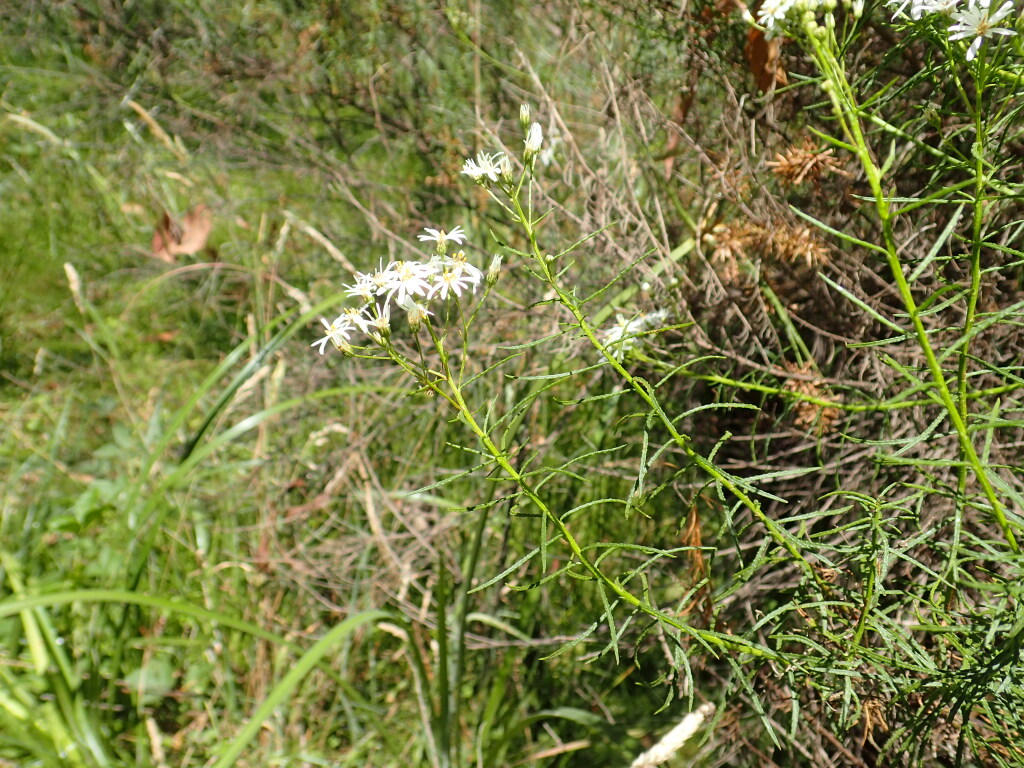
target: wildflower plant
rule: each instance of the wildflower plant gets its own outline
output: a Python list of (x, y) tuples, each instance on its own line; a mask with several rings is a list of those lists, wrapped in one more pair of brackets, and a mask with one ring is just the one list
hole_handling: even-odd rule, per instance
[[(590, 295), (582, 295), (574, 278), (575, 257), (597, 233), (585, 234), (557, 251), (541, 246), (550, 211), (537, 211), (538, 160), (543, 148), (543, 130), (525, 107), (520, 111), (523, 151), (514, 159), (507, 151), (481, 152), (465, 160), (460, 172), (487, 193), (516, 233), (517, 241), (498, 241), (499, 251), (485, 271), (473, 264), (462, 248), (472, 239), (463, 229), (427, 229), (418, 239), (436, 247), (430, 259), (381, 262), (376, 271), (355, 274), (345, 290), (360, 305), (342, 311), (334, 321), (322, 320), (326, 333), (312, 344), (323, 354), (330, 345), (347, 355), (390, 360), (414, 379), (420, 390), (437, 398), (477, 443), (462, 449), (479, 455), (478, 473), (512, 484), (512, 491), (494, 502), (479, 505), (469, 550), (452, 603), (455, 612), (439, 620), (439, 643), (446, 655), (447, 687), (435, 693), (439, 715), (433, 722), (434, 753), (441, 766), (453, 750), (453, 731), (459, 727), (459, 679), (469, 595), (531, 567), (538, 584), (561, 579), (579, 589), (594, 589), (601, 612), (591, 628), (563, 649), (569, 649), (604, 624), (604, 653), (618, 659), (621, 635), (632, 623), (667, 634), (674, 660), (672, 674), (691, 701), (699, 694), (690, 680), (688, 658), (695, 648), (738, 665), (739, 659), (782, 660), (785, 655), (749, 636), (722, 631), (683, 619), (679, 612), (706, 583), (692, 588), (675, 611), (660, 604), (663, 585), (651, 586), (650, 578), (657, 563), (700, 549), (689, 546), (666, 550), (636, 542), (590, 541), (577, 533), (577, 521), (597, 505), (626, 516), (644, 513), (645, 504), (671, 486), (673, 479), (693, 474), (731, 510), (746, 509), (781, 551), (802, 564), (809, 580), (818, 578), (791, 536), (762, 512), (755, 485), (725, 471), (695, 447), (682, 422), (704, 408), (673, 414), (661, 401), (660, 391), (687, 362), (651, 381), (630, 369), (659, 335), (683, 330), (666, 308), (642, 312), (617, 312), (607, 300), (611, 287), (631, 273), (627, 269)], [(632, 487), (620, 497), (566, 507), (552, 490), (555, 478), (581, 478), (584, 468), (621, 449), (595, 449), (584, 435), (578, 452), (556, 467), (530, 467), (535, 459), (524, 459), (518, 431), (525, 415), (554, 384), (600, 371), (611, 397), (628, 400), (645, 425), (642, 450), (634, 458)], [(503, 410), (486, 379), (507, 376), (501, 369), (546, 342), (512, 340), (500, 361), (475, 363), (471, 342), (472, 330), (501, 275), (504, 259), (513, 259), (546, 299), (536, 304), (536, 312), (559, 313), (562, 332), (575, 351), (570, 358), (556, 356), (553, 374), (534, 378), (514, 406)], [(490, 522), (525, 506), (534, 511), (522, 519), (538, 519), (538, 546), (508, 569), (476, 584), (479, 549)], [(669, 456), (678, 467), (671, 478), (654, 483), (655, 471)], [(408, 313), (408, 334), (388, 321), (398, 309)], [(358, 333), (368, 336), (370, 344), (359, 345)], [(610, 395), (583, 398), (596, 403)]]
[[(633, 263), (595, 288), (587, 286), (580, 263), (598, 232), (581, 232), (559, 245), (554, 211), (538, 207), (549, 139), (531, 109), (520, 109), (516, 139), (465, 158), (461, 176), (487, 193), (504, 224), (489, 268), (472, 264), (473, 238), (461, 229), (427, 229), (418, 239), (435, 247), (429, 260), (381, 263), (375, 272), (355, 275), (347, 290), (359, 306), (328, 321), (314, 347), (391, 360), (440, 403), (472, 442), (458, 447), (477, 458), (476, 473), (511, 490), (467, 510), (472, 531), (457, 582), (441, 603), (437, 638), (445, 685), (420, 706), (431, 713), (436, 763), (456, 753), (465, 624), (473, 594), (502, 583), (515, 592), (560, 582), (596, 604), (593, 623), (558, 652), (601, 638), (601, 653), (617, 659), (629, 629), (664, 640), (670, 667), (664, 672), (695, 708), (701, 698), (746, 702), (773, 746), (794, 738), (807, 709), (824, 706), (840, 734), (860, 728), (884, 752), (922, 759), (937, 722), (968, 722), (957, 750), (985, 753), (971, 742), (990, 738), (998, 707), (1012, 707), (1007, 659), (986, 667), (996, 635), (1016, 649), (1022, 635), (1013, 586), (1024, 505), (1019, 469), (1000, 462), (993, 447), (1000, 429), (1021, 427), (1001, 410), (1002, 397), (1020, 385), (1017, 371), (987, 366), (976, 352), (987, 330), (1020, 311), (1020, 305), (988, 314), (982, 310), (983, 283), (994, 262), (1024, 259), (1011, 237), (1023, 229), (1006, 211), (1021, 188), (996, 150), (1014, 138), (1022, 70), (1014, 13), (1004, 5), (895, 3), (884, 13), (895, 34), (935, 46), (911, 85), (951, 94), (960, 121), (955, 134), (927, 142), (899, 117), (900, 84), (863, 89), (847, 60), (863, 23), (861, 5), (780, 0), (747, 14), (748, 23), (801, 47), (817, 73), (805, 83), (825, 94), (807, 118), (814, 141), (768, 166), (792, 188), (831, 175), (858, 185), (859, 217), (846, 231), (798, 209), (799, 226), (725, 225), (696, 233), (726, 267), (751, 245), (795, 271), (817, 273), (845, 306), (879, 328), (879, 337), (862, 345), (894, 373), (889, 397), (874, 400), (829, 381), (791, 323), (785, 329), (799, 362), (779, 365), (786, 382), (770, 391), (792, 405), (789, 419), (807, 435), (837, 434), (850, 414), (889, 415), (912, 407), (928, 413), (928, 428), (914, 439), (886, 442), (879, 466), (908, 466), (909, 477), (875, 488), (836, 486), (791, 514), (765, 486), (784, 472), (734, 473), (721, 460), (732, 436), (724, 429), (706, 441), (710, 413), (758, 408), (722, 399), (693, 406), (673, 400), (672, 385), (715, 356), (660, 357), (657, 342), (686, 335), (686, 315), (675, 307), (629, 308), (616, 305), (611, 288), (631, 277)], [(641, 425), (639, 443), (609, 446), (580, 435), (578, 450), (552, 463), (521, 434), (527, 415), (558, 385), (588, 376), (598, 378), (603, 390), (562, 405), (615, 402), (624, 422)], [(533, 311), (559, 320), (555, 338), (567, 348), (534, 377), (509, 372), (514, 361), (549, 350), (550, 339), (509, 339), (500, 359), (475, 359), (471, 336), (508, 265), (532, 287)], [(581, 523), (593, 513), (645, 516), (666, 495), (684, 485), (697, 489), (685, 501), (717, 524), (718, 541), (735, 544), (732, 557), (698, 543), (662, 548), (643, 541), (604, 541)], [(855, 252), (893, 288), (882, 306), (826, 274), (832, 250)], [(526, 554), (496, 573), (477, 573), (485, 532), (499, 521), (532, 534)], [(583, 482), (610, 457), (627, 466), (628, 489), (578, 503), (557, 485)], [(734, 565), (727, 574), (704, 569), (682, 596), (667, 594), (658, 568), (673, 559), (705, 557)], [(745, 594), (763, 594), (751, 586), (765, 573), (791, 586), (752, 606), (747, 624), (718, 622), (720, 607)], [(949, 606), (993, 592), (990, 629), (956, 625)], [(923, 257), (910, 260), (901, 237), (925, 213), (942, 221)], [(716, 691), (694, 682), (709, 658), (730, 669), (729, 679)], [(907, 192), (901, 172), (916, 161), (929, 172), (929, 188)], [(898, 564), (925, 575), (902, 594), (890, 579)], [(960, 684), (946, 661), (962, 653), (978, 684)], [(785, 681), (776, 712), (765, 690), (765, 679)], [(406, 312), (408, 329), (390, 330), (392, 309)], [(787, 305), (761, 286), (782, 324)], [(509, 379), (524, 385), (512, 398), (496, 394)], [(965, 285), (944, 283), (946, 268), (966, 275)], [(956, 455), (930, 457), (927, 448), (941, 442)], [(370, 355), (356, 344), (360, 331), (376, 346)], [(794, 469), (789, 476), (822, 474), (820, 466)], [(999, 585), (979, 582), (976, 570), (995, 574)], [(934, 525), (922, 510), (949, 509)], [(455, 576), (440, 562), (441, 579), (451, 586)], [(711, 373), (704, 382), (743, 384)], [(706, 617), (692, 607), (706, 598)]]
[[(812, 653), (796, 668), (794, 688), (836, 697), (838, 729), (869, 728), (887, 759), (905, 755), (915, 764), (927, 762), (941, 725), (955, 723), (958, 733), (949, 758), (965, 765), (969, 753), (983, 764), (1019, 764), (1019, 745), (997, 755), (991, 744), (1019, 742), (1019, 724), (1001, 724), (998, 712), (1016, 709), (1020, 699), (1002, 682), (1014, 676), (1008, 657), (991, 662), (1001, 642), (963, 639), (980, 624), (1019, 628), (1016, 588), (1006, 585), (1019, 577), (1024, 504), (1019, 462), (999, 460), (997, 447), (1022, 426), (1018, 418), (1003, 418), (1006, 394), (1019, 387), (1019, 367), (994, 362), (991, 333), (1019, 322), (1021, 301), (999, 306), (999, 282), (1020, 267), (1019, 166), (1004, 150), (1020, 134), (1023, 63), (1018, 5), (986, 0), (889, 0), (886, 16), (896, 46), (878, 57), (877, 72), (855, 64), (853, 54), (865, 33), (858, 8), (825, 3), (764, 3), (755, 23), (771, 36), (785, 36), (808, 57), (816, 71), (806, 82), (826, 97), (805, 114), (814, 135), (827, 144), (838, 162), (852, 164), (860, 210), (844, 228), (797, 208), (794, 212), (892, 286), (892, 302), (879, 302), (823, 272), (820, 277), (851, 313), (863, 313), (880, 331), (860, 348), (874, 351), (891, 376), (889, 397), (861, 406), (891, 413), (925, 406), (930, 428), (904, 442), (883, 440), (886, 461), (907, 473), (878, 493), (843, 487), (836, 496), (852, 503), (849, 527), (826, 529), (823, 513), (808, 513), (820, 521), (814, 563), (831, 581), (855, 560), (871, 564), (859, 584), (831, 585), (816, 596), (861, 606), (854, 622), (826, 610), (804, 629), (837, 654), (841, 664)], [(893, 561), (881, 551), (894, 546), (918, 576), (909, 595), (884, 585)], [(914, 66), (886, 72), (904, 51), (914, 53)], [(975, 676), (972, 690), (949, 682), (957, 675)], [(984, 585), (969, 574), (976, 568), (991, 574)], [(906, 107), (928, 92), (928, 103), (913, 111)], [(870, 539), (847, 539), (853, 529), (870, 532)], [(948, 635), (929, 631), (945, 624), (958, 626)], [(820, 545), (831, 535), (845, 544)], [(835, 675), (854, 676), (839, 684)]]

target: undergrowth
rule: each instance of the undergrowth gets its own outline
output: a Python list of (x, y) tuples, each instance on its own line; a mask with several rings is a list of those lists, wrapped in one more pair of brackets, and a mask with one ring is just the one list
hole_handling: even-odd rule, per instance
[[(844, 7), (806, 15), (782, 2), (742, 11), (706, 2), (378, 3), (121, 4), (94, 2), (5, 6), (0, 95), (5, 236), (0, 241), (2, 477), (0, 536), (0, 766), (615, 765), (669, 763), (707, 765), (1021, 765), (1019, 581), (1022, 496), (1020, 122), (1022, 55), (1016, 9), (978, 47), (949, 29), (954, 18), (924, 5)], [(400, 264), (423, 266), (410, 297), (345, 289)], [(394, 308), (387, 329), (340, 313), (365, 301)]]

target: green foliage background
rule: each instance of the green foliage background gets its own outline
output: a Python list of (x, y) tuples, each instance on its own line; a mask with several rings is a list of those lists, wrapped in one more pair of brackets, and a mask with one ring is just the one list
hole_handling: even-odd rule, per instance
[[(429, 765), (428, 733), (447, 733), (454, 765), (624, 766), (701, 700), (718, 704), (716, 720), (674, 760), (681, 765), (1021, 764), (1019, 558), (991, 517), (928, 386), (919, 349), (888, 326), (906, 319), (882, 260), (856, 244), (882, 236), (867, 211), (867, 186), (849, 155), (836, 150), (833, 171), (792, 186), (765, 163), (833, 126), (808, 56), (784, 47), (789, 85), (762, 95), (746, 58), (747, 28), (735, 12), (712, 3), (620, 2), (133, 2), (0, 2), (0, 201), (0, 414), (0, 766)], [(542, 471), (550, 505), (570, 511), (580, 541), (609, 547), (605, 564), (662, 609), (695, 626), (768, 648), (786, 662), (720, 650), (610, 605), (556, 548), (537, 557), (549, 532), (504, 479), (485, 472), (461, 425), (390, 365), (317, 356), (308, 346), (354, 270), (413, 255), (421, 226), (466, 227), (471, 260), (485, 267), (500, 242), (517, 246), (515, 229), (458, 170), (473, 151), (520, 147), (518, 105), (530, 103), (553, 151), (537, 202), (553, 211), (543, 246), (553, 251), (601, 229), (574, 257), (570, 277), (580, 297), (604, 289), (595, 318), (664, 307), (682, 327), (661, 335), (629, 364), (659, 389), (696, 449), (759, 489), (764, 512), (785, 534), (776, 539), (676, 451), (629, 399), (598, 397), (615, 384), (564, 331), (565, 320), (513, 253), (471, 351), (478, 371), (503, 356), (502, 348), (546, 338), (474, 392), (514, 418), (517, 466)], [(846, 55), (878, 118), (870, 140), (899, 163), (895, 184), (904, 202), (944, 193), (895, 225), (926, 322), (951, 371), (969, 344), (970, 426), (1018, 534), (1021, 493), (1019, 163), (1019, 78), (993, 88), (985, 200), (947, 191), (972, 172), (973, 134), (956, 119), (957, 90), (928, 91), (941, 69), (919, 40), (894, 46), (886, 10), (869, 8)], [(179, 223), (200, 204), (213, 216), (209, 242), (169, 264), (152, 257), (152, 234), (165, 213)], [(474, 545), (481, 553), (455, 679), (437, 648)], [(965, 255), (985, 245), (980, 329), (959, 330), (970, 283)], [(848, 238), (818, 233), (791, 205)], [(984, 232), (967, 221), (985, 203)]]

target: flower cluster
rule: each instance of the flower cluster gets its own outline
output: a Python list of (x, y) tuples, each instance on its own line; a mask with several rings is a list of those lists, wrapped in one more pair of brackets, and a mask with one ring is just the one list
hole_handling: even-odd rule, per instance
[[(355, 274), (353, 282), (344, 286), (346, 293), (361, 302), (361, 307), (346, 309), (332, 321), (321, 318), (325, 333), (311, 345), (324, 355), (328, 342), (344, 354), (353, 354), (352, 336), (357, 331), (368, 336), (377, 344), (385, 347), (391, 332), (390, 325), (392, 305), (406, 312), (410, 328), (415, 332), (432, 314), (427, 303), (435, 299), (446, 300), (452, 296), (458, 297), (471, 288), (474, 294), (482, 281), (492, 286), (497, 282), (502, 257), (496, 255), (486, 274), (467, 261), (465, 251), (449, 252), (449, 244), (463, 245), (466, 239), (464, 230), (458, 226), (449, 232), (441, 229), (425, 228), (426, 233), (418, 236), (419, 241), (435, 243), (435, 254), (427, 261), (393, 261), (385, 265), (382, 260), (375, 271)], [(509, 157), (501, 152), (481, 152), (465, 160), (462, 172), (484, 187), (498, 182), (507, 193), (513, 189), (513, 169)], [(543, 145), (543, 132), (539, 123), (531, 122), (529, 106), (525, 105), (520, 109), (520, 120), (524, 133), (524, 163), (531, 173)]]
[[(764, 28), (766, 37), (770, 39), (785, 35), (789, 28), (799, 25), (808, 13), (812, 17), (819, 13), (833, 11), (837, 5), (836, 0), (764, 0), (758, 11), (757, 23)], [(862, 9), (863, 0), (855, 0), (851, 4), (857, 16)]]
[[(976, 57), (984, 40), (995, 35), (1008, 36), (1015, 35), (1014, 20), (1008, 19), (1014, 11), (1014, 0), (1005, 0), (995, 11), (991, 7), (991, 0), (898, 0), (887, 0), (887, 4), (896, 7), (893, 19), (905, 15), (916, 21), (934, 14), (948, 17), (952, 23), (948, 30), (950, 42), (973, 38), (966, 52), (966, 58), (969, 62)], [(1004, 28), (999, 24), (1005, 21), (1009, 22)]]
[(390, 336), (391, 304), (405, 311), (411, 327), (415, 329), (432, 314), (426, 303), (436, 298), (445, 299), (452, 295), (458, 297), (469, 288), (475, 292), (485, 276), (479, 268), (467, 261), (465, 251), (448, 254), (448, 243), (462, 245), (467, 237), (460, 226), (450, 231), (428, 228), (418, 240), (436, 243), (436, 253), (427, 261), (396, 261), (380, 265), (376, 271), (355, 274), (353, 283), (344, 287), (348, 295), (362, 301), (362, 307), (345, 309), (333, 322), (321, 319), (326, 333), (311, 345), (324, 354), (328, 342), (343, 353), (352, 353), (351, 336), (358, 330), (380, 345)]
[(649, 329), (659, 327), (670, 316), (666, 310), (659, 310), (639, 315), (630, 318), (617, 313), (615, 323), (599, 332), (599, 337), (602, 342), (609, 350), (611, 355), (618, 360), (623, 360), (627, 352), (635, 348), (640, 335)]
[(474, 180), (481, 183), (488, 181), (495, 182), (505, 173), (511, 177), (511, 165), (506, 155), (500, 152), (491, 154), (481, 152), (474, 158), (466, 159), (461, 173), (468, 175)]
[[(513, 173), (511, 161), (506, 154), (501, 152), (489, 153), (480, 151), (475, 158), (466, 159), (461, 172), (483, 186), (502, 181), (507, 187), (513, 184)], [(532, 167), (541, 151), (543, 143), (543, 130), (539, 123), (530, 121), (530, 110), (528, 105), (523, 105), (520, 110), (520, 122), (525, 133), (523, 158), (526, 164)]]

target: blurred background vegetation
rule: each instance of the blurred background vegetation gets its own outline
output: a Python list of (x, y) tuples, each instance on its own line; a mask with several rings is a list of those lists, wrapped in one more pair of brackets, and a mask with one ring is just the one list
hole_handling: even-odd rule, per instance
[[(948, 682), (951, 667), (990, 656), (995, 636), (1017, 647), (1015, 562), (993, 551), (1000, 534), (980, 518), (970, 539), (953, 512), (973, 490), (957, 483), (955, 440), (939, 428), (932, 402), (894, 373), (921, 366), (911, 349), (871, 347), (884, 331), (868, 308), (897, 306), (882, 264), (800, 220), (790, 203), (838, 229), (869, 239), (877, 233), (861, 211), (862, 180), (806, 130), (817, 96), (806, 60), (750, 35), (734, 6), (705, 0), (267, 2), (0, 0), (0, 180), (3, 232), (0, 242), (0, 595), (0, 766), (210, 766), (308, 647), (345, 618), (385, 607), (412, 627), (356, 628), (297, 684), (245, 744), (237, 766), (427, 765), (426, 724), (409, 671), (410, 644), (431, 659), (448, 573), (460, 573), (478, 506), (490, 504), (479, 582), (506, 575), (474, 595), (458, 697), (470, 703), (454, 727), (463, 765), (625, 766), (699, 700), (720, 704), (711, 737), (678, 758), (683, 765), (874, 765), (894, 731), (904, 730), (886, 751), (945, 765), (970, 720), (977, 759), (1020, 763), (1018, 717), (993, 718), (1019, 691), (1013, 652), (968, 691)], [(649, 376), (694, 359), (670, 394), (675, 413), (718, 404), (683, 423), (702, 451), (765, 489), (765, 510), (806, 539), (819, 576), (811, 585), (749, 519), (737, 519), (702, 477), (670, 455), (650, 467), (652, 492), (635, 515), (592, 511), (576, 520), (585, 540), (687, 550), (646, 571), (651, 599), (697, 625), (819, 655), (803, 669), (720, 657), (636, 619), (609, 629), (599, 597), (520, 566), (542, 533), (531, 513), (498, 502), (509, 489), (471, 474), (479, 459), (460, 447), (464, 434), (392, 366), (318, 355), (308, 347), (353, 270), (416, 254), (419, 228), (465, 226), (479, 266), (515, 234), (480, 189), (458, 175), (466, 155), (520, 143), (518, 108), (525, 102), (544, 128), (548, 152), (540, 169), (552, 251), (605, 227), (576, 257), (574, 278), (584, 296), (631, 268), (609, 294), (603, 312), (664, 309), (692, 327), (660, 336), (656, 355), (632, 363)], [(647, 435), (627, 402), (582, 399), (609, 384), (592, 370), (553, 387), (523, 416), (522, 454), (554, 467), (587, 450), (612, 450), (584, 479), (564, 473), (547, 490), (567, 507), (631, 494), (630, 457), (645, 455)], [(1020, 493), (1019, 393), (1005, 367), (1020, 361), (1020, 333), (1002, 321), (990, 325), (990, 361), (976, 385), (999, 396), (985, 459), (1000, 466), (1007, 494)], [(560, 326), (512, 256), (473, 349), (482, 368), (499, 346), (553, 336)], [(852, 67), (883, 84), (917, 54), (893, 47), (883, 10), (866, 16)], [(556, 339), (493, 392), (510, 408), (545, 374), (588, 366), (572, 343)], [(1020, 301), (1020, 263), (1008, 257), (993, 270), (985, 310), (995, 315)], [(909, 116), (917, 135), (948, 135), (950, 154), (970, 147), (942, 126), (941, 93), (932, 107)], [(954, 244), (922, 282), (939, 299), (960, 281)], [(908, 198), (945, 181), (919, 163), (899, 180)], [(1011, 245), (1020, 223), (1010, 207), (994, 226)], [(946, 703), (960, 694), (995, 708), (977, 715)], [(899, 91), (884, 107), (897, 114), (920, 93)], [(920, 226), (940, 231), (953, 219), (945, 208)], [(900, 146), (909, 167), (921, 146)]]

